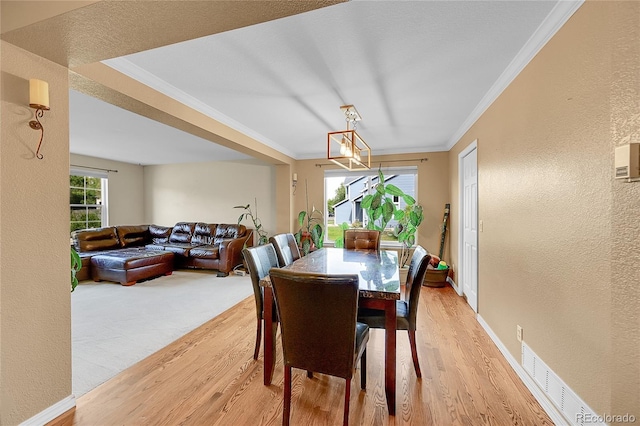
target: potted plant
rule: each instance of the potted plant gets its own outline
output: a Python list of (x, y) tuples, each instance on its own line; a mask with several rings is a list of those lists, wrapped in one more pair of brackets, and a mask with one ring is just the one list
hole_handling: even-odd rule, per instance
[(323, 213), (313, 207), (310, 211), (309, 207), (308, 196), (308, 185), (305, 179), (306, 201), (306, 210), (300, 211), (298, 215), (298, 222), (300, 229), (295, 233), (295, 237), (303, 255), (307, 255), (315, 245), (316, 248), (322, 248), (324, 231), (322, 224), (323, 224)]
[[(381, 232), (384, 232), (389, 222), (394, 218), (398, 223), (397, 232), (398, 238), (398, 242), (402, 243), (402, 248), (400, 260), (400, 267), (404, 266), (409, 258), (409, 250), (415, 243), (415, 235), (417, 228), (424, 219), (422, 208), (413, 197), (409, 195), (393, 184), (386, 184), (384, 176), (380, 168), (378, 171), (378, 182), (375, 186), (375, 193), (366, 195), (363, 199), (361, 205), (368, 218), (367, 229), (377, 230)], [(393, 200), (393, 195), (403, 199), (406, 205), (405, 210), (399, 210)]]
[(78, 280), (76, 276), (78, 271), (81, 269), (82, 265), (81, 259), (79, 255), (73, 247), (71, 247), (71, 292), (73, 292), (78, 284)]
[(255, 229), (255, 231), (258, 237), (257, 245), (263, 245), (268, 243), (269, 238), (267, 232), (263, 228), (260, 220), (257, 215), (257, 199), (258, 198), (254, 199), (255, 207), (255, 214), (252, 212), (250, 204), (237, 206), (234, 206), (234, 208), (239, 208), (245, 210), (238, 219), (238, 224), (242, 223), (242, 220), (246, 218), (251, 220)]

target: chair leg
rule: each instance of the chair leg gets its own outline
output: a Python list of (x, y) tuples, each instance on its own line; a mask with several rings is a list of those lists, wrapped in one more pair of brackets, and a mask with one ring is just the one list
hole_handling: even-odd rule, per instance
[(414, 367), (418, 378), (421, 378), (421, 372), (420, 368), (417, 354), (416, 341), (415, 330), (408, 330), (408, 334), (409, 338), (413, 361)]
[(366, 348), (362, 353), (360, 361), (361, 371), (361, 389), (366, 391)]
[(257, 360), (259, 354), (261, 341), (262, 331), (262, 319), (258, 318), (257, 323), (257, 329), (256, 342), (253, 356), (254, 360)]
[(291, 392), (292, 392), (291, 385), (291, 380), (292, 366), (285, 366), (284, 371), (284, 394), (283, 417), (283, 426), (289, 426), (290, 420)]
[(348, 426), (349, 410), (350, 404), (350, 397), (351, 379), (347, 378), (349, 379), (346, 379), (345, 398), (344, 409), (344, 415), (343, 424), (344, 426)]

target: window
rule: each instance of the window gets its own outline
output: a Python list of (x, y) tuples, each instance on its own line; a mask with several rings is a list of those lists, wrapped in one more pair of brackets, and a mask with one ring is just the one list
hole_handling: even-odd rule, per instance
[[(351, 227), (366, 227), (368, 218), (362, 209), (360, 204), (364, 196), (373, 191), (378, 181), (378, 174), (377, 170), (355, 172), (350, 172), (342, 170), (326, 170), (325, 175), (325, 204), (326, 208), (325, 221), (325, 242), (334, 242), (342, 233), (341, 224), (346, 223)], [(383, 169), (385, 183), (393, 184), (399, 188), (406, 194), (416, 198), (417, 167), (412, 167)], [(381, 237), (382, 244), (389, 245), (397, 244), (397, 238), (396, 221), (391, 219)], [(398, 209), (404, 209), (406, 205), (402, 197), (393, 196), (392, 200)]]
[(106, 203), (107, 176), (99, 173), (72, 170), (70, 176), (70, 231), (81, 229), (96, 228), (107, 226)]

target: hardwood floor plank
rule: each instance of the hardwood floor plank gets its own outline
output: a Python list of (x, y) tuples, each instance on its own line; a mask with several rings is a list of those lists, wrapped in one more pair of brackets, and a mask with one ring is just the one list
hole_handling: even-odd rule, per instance
[[(255, 332), (255, 306), (251, 297), (140, 362), (78, 399), (76, 409), (51, 422), (50, 426), (172, 425), (280, 425), (282, 421), (283, 385), (282, 354), (278, 336), (278, 356), (272, 386), (263, 386), (263, 350), (257, 361), (253, 360)], [(423, 378), (418, 380), (415, 373), (407, 333), (399, 330), (397, 337), (397, 399), (396, 416), (388, 416), (384, 383), (384, 330), (371, 330), (367, 353), (367, 390), (361, 391), (358, 370), (351, 383), (350, 422), (355, 425), (552, 425), (551, 421), (475, 319), (473, 311), (450, 287), (438, 288), (422, 287), (416, 338)], [(344, 405), (345, 380), (316, 374), (310, 380), (304, 371), (294, 369), (292, 376), (292, 397), (291, 424), (310, 425), (341, 425)]]

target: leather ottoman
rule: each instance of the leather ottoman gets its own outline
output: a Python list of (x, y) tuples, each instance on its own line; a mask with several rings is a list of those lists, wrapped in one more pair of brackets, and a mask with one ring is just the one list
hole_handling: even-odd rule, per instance
[(138, 281), (147, 279), (163, 275), (169, 275), (173, 272), (174, 266), (174, 254), (167, 251), (146, 250), (143, 248), (132, 248), (130, 249), (123, 249), (94, 256), (91, 259), (91, 265), (92, 280), (97, 281), (104, 280), (118, 282), (125, 286), (133, 285)]

